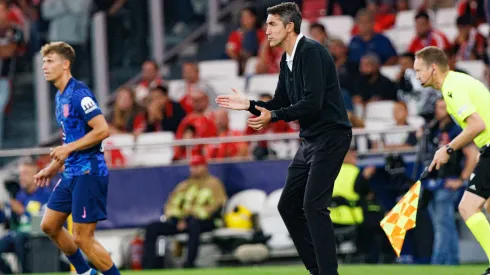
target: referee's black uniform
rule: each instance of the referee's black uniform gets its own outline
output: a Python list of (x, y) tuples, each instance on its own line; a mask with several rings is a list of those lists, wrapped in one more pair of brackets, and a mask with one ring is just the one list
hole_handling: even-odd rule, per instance
[(256, 115), (260, 115), (259, 111), (255, 108), (255, 104), (272, 111), (272, 121), (282, 120), (289, 121), (299, 120), (300, 128), (301, 145), (288, 169), (288, 177), (279, 203), (278, 208), (301, 258), (307, 268), (311, 274), (326, 275), (337, 275), (336, 247), (332, 223), (327, 208), (330, 204), (334, 183), (350, 145), (352, 137), (352, 127), (349, 121), (341, 93), (334, 60), (330, 54), (324, 46), (312, 40), (302, 37), (299, 41), (293, 54), (292, 72), (288, 67), (285, 52), (280, 63), (280, 72), (278, 84), (273, 99), (267, 102), (251, 101), (249, 111)]

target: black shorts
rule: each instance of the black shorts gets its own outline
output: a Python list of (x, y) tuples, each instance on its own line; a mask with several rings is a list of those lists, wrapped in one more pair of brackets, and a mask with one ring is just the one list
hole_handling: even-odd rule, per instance
[(480, 157), (472, 175), (471, 174), (469, 185), (466, 190), (479, 196), (487, 200), (490, 196), (490, 146), (484, 146), (481, 151)]

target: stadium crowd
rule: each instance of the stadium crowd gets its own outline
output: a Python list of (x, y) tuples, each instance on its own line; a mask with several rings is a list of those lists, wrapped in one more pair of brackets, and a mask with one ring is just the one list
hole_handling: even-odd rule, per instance
[[(399, 0), (313, 1), (296, 1), (301, 6), (304, 19), (309, 21), (308, 35), (329, 49), (336, 62), (340, 84), (351, 122), (355, 128), (365, 128), (367, 108), (372, 102), (391, 102), (394, 126), (410, 125), (410, 116), (422, 117), (418, 132), (383, 136), (369, 139), (366, 146), (374, 150), (381, 147), (385, 150), (413, 149), (425, 139), (424, 154), (429, 156), (461, 131), (450, 118), (437, 91), (420, 87), (412, 70), (415, 52), (429, 45), (444, 48), (452, 70), (465, 72), (455, 64), (465, 60), (481, 60), (488, 69), (488, 33), (481, 33), (478, 27), (487, 22), (487, 12), (483, 0)], [(172, 132), (176, 139), (191, 139), (275, 133), (290, 133), (298, 131), (298, 124), (281, 122), (272, 124), (258, 132), (248, 128), (240, 131), (230, 128), (230, 118), (227, 112), (217, 108), (214, 99), (219, 92), (201, 77), (198, 60), (187, 60), (181, 64), (182, 85), (170, 87), (167, 79), (161, 75), (161, 64), (146, 59), (141, 65), (141, 79), (134, 85), (121, 87), (115, 91), (115, 99), (107, 116), (113, 135), (128, 133), (136, 135), (154, 132)], [(63, 40), (74, 46), (77, 54), (76, 76), (89, 79), (88, 17), (96, 10), (105, 11), (108, 15), (110, 67), (118, 66), (125, 62), (124, 54), (118, 47), (125, 38), (124, 15), (132, 1), (116, 0), (77, 1), (73, 0), (19, 0), (15, 1), (0, 1), (0, 62), (2, 78), (18, 71), (29, 71), (32, 57), (44, 42)], [(380, 197), (368, 182), (374, 177), (388, 177), (391, 195), (393, 200), (405, 191), (410, 180), (404, 174), (402, 159), (395, 154), (386, 158), (387, 166), (383, 168), (368, 166), (361, 170), (357, 165), (357, 150), (364, 145), (357, 139), (346, 157), (334, 191), (334, 196), (347, 199), (349, 208), (362, 212), (362, 218), (355, 217), (341, 209), (332, 211), (332, 218), (338, 229), (353, 225), (359, 226), (358, 246), (365, 262), (394, 262), (394, 255), (378, 223), (387, 210)], [(470, 146), (455, 156), (453, 163), (424, 183), (429, 195), (423, 198), (427, 204), (419, 219), (433, 219), (428, 227), (421, 226), (421, 232), (432, 233), (416, 241), (414, 256), (397, 260), (408, 263), (458, 264), (458, 249), (448, 244), (457, 242), (458, 235), (455, 220), (455, 209), (468, 173), (474, 166), (475, 148)], [(249, 1), (249, 5), (239, 12), (239, 28), (230, 33), (222, 51), (225, 57), (235, 61), (240, 75), (247, 76), (248, 61), (255, 60), (253, 75), (278, 73), (282, 50), (269, 47), (264, 31), (263, 7), (282, 1)], [(267, 140), (254, 144), (245, 142), (227, 143), (174, 148), (173, 161), (191, 160), (191, 178), (200, 172), (211, 179), (220, 193), (222, 185), (207, 173), (207, 161), (231, 158), (244, 160), (273, 158), (275, 153)], [(400, 51), (385, 33), (395, 26), (398, 11), (417, 10), (413, 19), (416, 34), (407, 48)], [(154, 222), (146, 226), (152, 241), (162, 234), (168, 235), (184, 231), (185, 227), (199, 221), (189, 220), (179, 223), (179, 215), (172, 215), (167, 203), (167, 223)], [(328, 25), (316, 21), (320, 16), (352, 16), (355, 21), (349, 42), (330, 34)], [(452, 41), (444, 31), (433, 26), (433, 10), (457, 6), (458, 15), (455, 23), (458, 33)], [(189, 16), (185, 11), (192, 1), (179, 0), (169, 6), (173, 14), (174, 25), (184, 25)], [(382, 68), (394, 65), (399, 66), (394, 78), (383, 75)], [(195, 241), (187, 265), (193, 268), (199, 242)], [(273, 91), (260, 94), (259, 99), (265, 101), (272, 99)], [(154, 250), (154, 243), (145, 243), (145, 250)], [(143, 40), (132, 31), (137, 45)], [(214, 209), (205, 215), (214, 221)], [(192, 171), (192, 166), (202, 166), (202, 171)], [(154, 254), (148, 260), (150, 267), (155, 261)], [(108, 151), (114, 158), (118, 150)]]

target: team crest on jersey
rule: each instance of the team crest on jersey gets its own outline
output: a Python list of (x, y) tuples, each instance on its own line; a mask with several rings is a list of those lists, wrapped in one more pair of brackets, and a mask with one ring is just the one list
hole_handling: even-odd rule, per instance
[(64, 117), (68, 117), (69, 115), (69, 106), (68, 104), (64, 104), (63, 107), (63, 113)]

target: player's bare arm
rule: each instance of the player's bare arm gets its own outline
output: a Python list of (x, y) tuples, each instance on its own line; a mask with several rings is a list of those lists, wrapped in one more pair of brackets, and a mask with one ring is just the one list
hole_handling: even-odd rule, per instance
[[(454, 150), (458, 150), (462, 148), (471, 142), (482, 132), (484, 131), (486, 127), (484, 122), (478, 113), (473, 113), (465, 119), (467, 126), (459, 135), (450, 142), (448, 146), (449, 146)], [(441, 166), (448, 162), (450, 156), (448, 153), (446, 148), (440, 148), (436, 153), (432, 162), (429, 167), (429, 172), (435, 167), (438, 171)]]
[(64, 161), (68, 157), (71, 152), (83, 150), (91, 147), (101, 142), (105, 139), (110, 136), (110, 131), (107, 122), (102, 114), (91, 119), (87, 124), (93, 129), (83, 137), (78, 140), (71, 143), (60, 146), (54, 149), (51, 154), (51, 158), (58, 161)]

